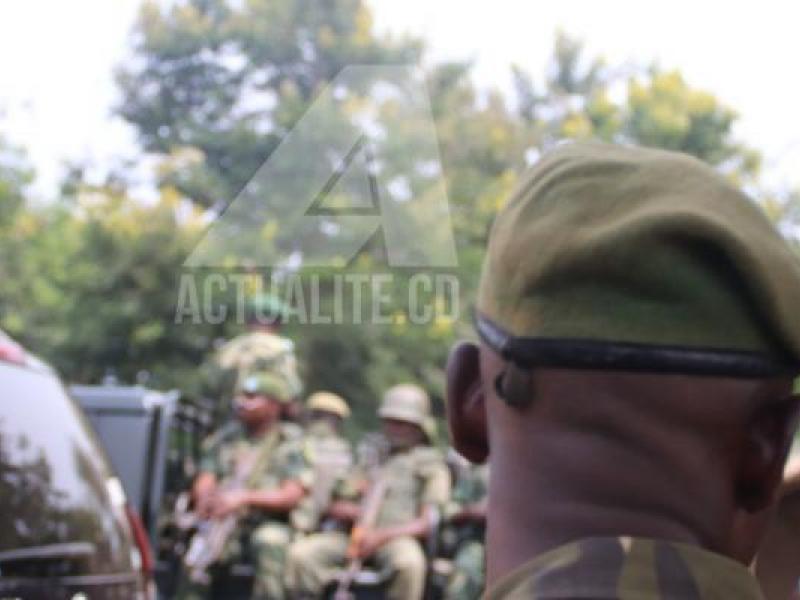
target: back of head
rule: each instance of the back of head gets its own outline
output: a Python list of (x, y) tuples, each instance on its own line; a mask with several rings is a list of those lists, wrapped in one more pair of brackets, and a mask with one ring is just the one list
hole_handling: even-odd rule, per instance
[[(448, 369), (448, 415), (457, 447), (473, 460), (492, 457), (492, 492), (507, 512), (531, 513), (537, 500), (585, 507), (586, 515), (557, 526), (573, 528), (571, 534), (660, 534), (688, 539), (731, 555), (737, 554), (729, 536), (735, 520), (767, 508), (774, 492), (773, 471), (782, 461), (795, 404), (784, 403), (800, 361), (800, 266), (797, 257), (754, 203), (710, 168), (695, 159), (677, 153), (593, 143), (565, 144), (544, 158), (525, 175), (493, 226), (480, 282), (475, 323), (483, 344), (481, 354), (467, 345), (454, 350)], [(769, 446), (770, 460), (754, 458), (762, 441)], [(762, 428), (767, 422), (780, 423), (771, 433)], [(479, 394), (472, 379), (482, 380)]]

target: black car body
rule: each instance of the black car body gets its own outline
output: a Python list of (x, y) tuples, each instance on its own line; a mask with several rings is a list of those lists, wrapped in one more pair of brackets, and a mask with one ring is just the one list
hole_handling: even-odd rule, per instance
[(57, 599), (62, 598), (112, 599), (149, 598), (153, 593), (147, 574), (152, 562), (143, 528), (126, 501), (124, 492), (82, 412), (68, 394), (53, 370), (21, 348), (0, 331), (0, 597)]

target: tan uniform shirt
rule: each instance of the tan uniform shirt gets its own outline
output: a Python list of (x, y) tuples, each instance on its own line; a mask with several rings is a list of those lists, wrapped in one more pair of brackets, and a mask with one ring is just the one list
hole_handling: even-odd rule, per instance
[(378, 527), (402, 524), (417, 518), (423, 506), (434, 505), (442, 509), (449, 499), (451, 483), (449, 471), (441, 454), (438, 449), (426, 446), (418, 446), (406, 451), (393, 454), (381, 468), (380, 476), (386, 478), (387, 486), (376, 523)]
[(337, 488), (351, 471), (353, 464), (352, 448), (349, 442), (341, 436), (325, 421), (311, 422), (306, 431), (304, 439), (304, 455), (312, 470), (312, 477), (309, 494), (304, 498), (300, 505), (292, 514), (292, 524), (295, 529), (308, 533), (315, 530), (329, 505)]
[(754, 600), (763, 598), (757, 582), (750, 572), (738, 562), (695, 546), (649, 539), (624, 537), (584, 539), (564, 545), (535, 558), (501, 579), (485, 595), (486, 600), (616, 599), (625, 600)]

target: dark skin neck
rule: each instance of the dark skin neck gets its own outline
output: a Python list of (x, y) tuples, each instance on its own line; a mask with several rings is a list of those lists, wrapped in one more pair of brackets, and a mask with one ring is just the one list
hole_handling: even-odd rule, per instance
[(751, 379), (536, 368), (519, 391), (518, 404), (509, 405), (496, 395), (494, 381), (507, 365), (495, 352), (463, 343), (453, 349), (448, 365), (448, 420), (455, 449), (474, 462), (490, 461), (489, 505), (487, 519), (487, 586), (541, 554), (571, 541), (598, 536), (632, 536), (692, 544), (748, 565), (754, 556), (775, 501), (788, 447), (797, 424), (800, 402), (791, 394), (792, 378)]
[(744, 434), (747, 419), (766, 398), (778, 398), (790, 391), (789, 382), (750, 382), (691, 378), (687, 376), (655, 376), (543, 370), (537, 374), (532, 405), (522, 411), (512, 409), (496, 398), (490, 399), (491, 474), (488, 537), (488, 581), (493, 581), (534, 557), (563, 544), (586, 537), (627, 535), (693, 544), (749, 563), (750, 556), (737, 556), (738, 546), (748, 546), (731, 539), (744, 513), (733, 491), (740, 457), (746, 451)]
[(271, 418), (252, 423), (243, 423), (243, 425), (249, 438), (257, 438), (266, 435), (272, 428), (275, 421)]
[[(619, 454), (607, 448), (603, 453), (589, 440), (572, 439), (542, 439), (523, 456), (511, 449), (493, 449), (488, 513), (487, 544), (493, 550), (488, 553), (488, 581), (493, 581), (531, 559), (568, 542), (588, 537), (627, 535), (670, 540), (703, 545), (704, 528), (690, 508), (695, 498), (673, 497), (668, 478), (661, 478), (645, 458), (622, 460)], [(613, 483), (601, 482), (600, 476), (611, 471), (601, 457), (615, 454)]]

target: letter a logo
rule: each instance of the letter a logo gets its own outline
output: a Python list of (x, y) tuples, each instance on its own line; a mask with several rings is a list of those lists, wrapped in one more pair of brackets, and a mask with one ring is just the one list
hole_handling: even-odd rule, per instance
[(454, 267), (457, 263), (447, 198), (430, 104), (424, 81), (414, 68), (403, 66), (353, 66), (345, 68), (324, 90), (227, 208), (216, 218), (185, 262), (186, 267), (342, 267), (352, 260), (370, 239), (382, 232), (390, 267)]

